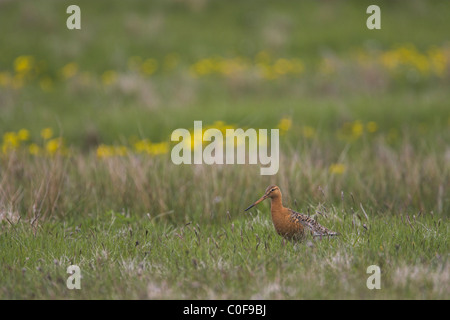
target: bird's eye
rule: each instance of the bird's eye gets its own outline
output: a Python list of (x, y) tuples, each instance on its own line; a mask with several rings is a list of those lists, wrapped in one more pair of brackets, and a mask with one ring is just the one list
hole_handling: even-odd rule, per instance
[(275, 188), (274, 188), (272, 189), (271, 190), (271, 191), (275, 191)]

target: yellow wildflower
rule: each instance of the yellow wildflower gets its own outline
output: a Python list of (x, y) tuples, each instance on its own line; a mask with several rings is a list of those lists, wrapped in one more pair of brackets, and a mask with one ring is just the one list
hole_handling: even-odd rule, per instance
[(33, 143), (28, 146), (28, 150), (31, 155), (37, 155), (41, 153), (41, 149), (40, 148), (37, 144)]
[(150, 144), (151, 144), (149, 140), (145, 139), (143, 140), (139, 140), (134, 143), (134, 149), (139, 153), (147, 152), (147, 151), (149, 148)]
[(73, 77), (77, 74), (78, 70), (78, 65), (74, 62), (72, 62), (67, 64), (61, 69), (61, 73), (63, 77), (63, 78), (68, 79)]
[(313, 127), (309, 126), (304, 126), (302, 129), (302, 133), (305, 138), (313, 138), (315, 136), (316, 132), (316, 131)]
[(216, 61), (216, 65), (215, 67), (216, 71), (223, 74), (227, 76), (235, 74), (241, 72), (247, 68), (247, 65), (245, 61), (241, 58), (237, 57), (238, 58), (230, 59), (225, 59), (221, 58), (220, 60)]
[(291, 73), (296, 73), (298, 74), (303, 72), (304, 70), (304, 66), (303, 62), (299, 59), (293, 58), (295, 59), (291, 59)]
[(116, 156), (126, 156), (128, 153), (128, 148), (125, 146), (110, 146), (102, 144), (97, 148), (97, 157), (102, 158), (106, 158)]
[(149, 149), (149, 153), (153, 155), (159, 155), (168, 153), (168, 148), (169, 150), (168, 143), (166, 142), (162, 142), (158, 143), (155, 143), (151, 144)]
[(258, 64), (259, 71), (260, 73), (262, 78), (268, 80), (273, 80), (278, 78), (279, 76), (279, 74), (277, 74), (272, 66), (264, 64)]
[(22, 129), (18, 131), (17, 136), (20, 141), (25, 141), (29, 140), (30, 134), (28, 130), (26, 129)]
[(351, 129), (351, 133), (353, 138), (357, 138), (361, 136), (363, 134), (364, 128), (364, 127), (361, 121), (357, 120), (354, 122), (353, 123)]
[(428, 50), (428, 58), (430, 62), (430, 67), (435, 74), (440, 77), (444, 76), (447, 68), (447, 66), (448, 60), (442, 49), (437, 48), (434, 47)]
[(381, 54), (380, 59), (381, 64), (385, 66), (388, 70), (392, 70), (396, 68), (397, 68), (400, 63), (398, 55), (393, 51), (388, 51)]
[(31, 56), (18, 56), (14, 61), (14, 70), (18, 73), (26, 73), (30, 72), (33, 67), (34, 63), (34, 58)]
[(143, 140), (139, 140), (134, 143), (134, 149), (139, 153), (146, 153), (151, 155), (155, 155), (164, 154), (168, 152), (168, 143), (164, 142), (158, 143), (151, 143), (149, 140), (145, 139)]
[(283, 134), (289, 130), (291, 128), (292, 124), (292, 120), (289, 118), (286, 117), (281, 119), (277, 126), (278, 130), (279, 128), (282, 134)]
[(53, 155), (59, 151), (61, 151), (63, 147), (63, 142), (62, 138), (55, 138), (48, 141), (45, 146), (46, 151), (51, 155)]
[(200, 76), (207, 75), (213, 72), (215, 64), (215, 62), (211, 59), (202, 59), (193, 64), (190, 69), (192, 74), (195, 76)]
[(109, 71), (105, 71), (102, 75), (102, 83), (107, 86), (110, 85), (111, 85), (116, 82), (117, 78), (117, 72), (113, 70), (107, 70)]
[(369, 133), (373, 133), (377, 131), (378, 130), (378, 126), (376, 122), (372, 121), (371, 121), (369, 122), (368, 122), (366, 126), (367, 130)]
[(265, 65), (263, 64), (268, 64), (271, 62), (271, 58), (270, 54), (266, 51), (261, 51), (256, 55), (255, 60), (256, 64), (260, 64)]
[(98, 146), (96, 151), (97, 157), (102, 158), (109, 157), (113, 154), (112, 153), (109, 146), (102, 144)]
[(41, 137), (45, 140), (49, 140), (48, 139), (52, 138), (53, 134), (53, 130), (50, 128), (44, 128), (45, 129), (41, 130), (41, 134), (40, 132)]
[(275, 72), (278, 74), (283, 75), (289, 73), (291, 69), (291, 65), (290, 61), (286, 59), (280, 58), (275, 63), (273, 67)]
[(346, 170), (346, 166), (344, 164), (340, 163), (335, 163), (329, 166), (329, 172), (332, 174), (340, 175), (344, 173)]
[(125, 146), (114, 146), (113, 149), (114, 155), (121, 156), (126, 156), (128, 153), (128, 148)]
[(5, 154), (12, 150), (16, 149), (18, 148), (20, 144), (20, 140), (18, 136), (15, 132), (5, 132), (3, 136), (2, 152)]
[(304, 65), (300, 59), (290, 59), (280, 58), (274, 63), (273, 67), (273, 71), (279, 75), (292, 74), (297, 74), (302, 73), (304, 69)]
[(3, 143), (8, 144), (12, 146), (17, 147), (19, 144), (20, 139), (19, 139), (18, 135), (14, 132), (5, 132), (3, 136)]
[(148, 58), (150, 59), (146, 59), (141, 66), (142, 72), (143, 72), (147, 75), (151, 75), (152, 74), (156, 71), (158, 67), (158, 61), (152, 58)]

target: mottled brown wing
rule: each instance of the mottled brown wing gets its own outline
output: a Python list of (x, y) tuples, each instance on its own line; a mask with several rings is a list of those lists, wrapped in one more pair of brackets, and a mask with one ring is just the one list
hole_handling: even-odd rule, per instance
[(294, 211), (290, 208), (289, 210), (291, 214), (291, 219), (296, 222), (301, 224), (312, 232), (313, 236), (331, 236), (338, 235), (338, 233), (332, 231), (321, 225), (313, 219), (310, 217), (301, 213)]

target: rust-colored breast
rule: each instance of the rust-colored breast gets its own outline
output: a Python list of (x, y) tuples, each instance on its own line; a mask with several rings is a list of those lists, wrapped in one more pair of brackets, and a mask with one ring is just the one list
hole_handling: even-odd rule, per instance
[(286, 238), (296, 238), (303, 237), (304, 233), (304, 228), (302, 224), (292, 219), (291, 214), (287, 208), (283, 208), (279, 210), (272, 210), (272, 220), (275, 228), (278, 234)]

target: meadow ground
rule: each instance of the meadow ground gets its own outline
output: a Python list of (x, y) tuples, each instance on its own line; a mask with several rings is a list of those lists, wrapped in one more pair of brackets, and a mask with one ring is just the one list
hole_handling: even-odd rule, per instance
[[(362, 1), (305, 2), (269, 1), (226, 2), (193, 0), (125, 3), (111, 0), (107, 9), (99, 2), (78, 1), (82, 14), (82, 30), (66, 29), (66, 2), (0, 1), (0, 26), (4, 31), (0, 44), (0, 299), (312, 299), (449, 299), (449, 268), (450, 95), (450, 46), (448, 39), (450, 3), (439, 1), (410, 1), (406, 9), (401, 1), (380, 2), (383, 29), (372, 31), (365, 27), (367, 4)], [(278, 128), (280, 132), (280, 170), (275, 176), (261, 176), (259, 165), (174, 165), (170, 158), (170, 133), (177, 128), (193, 129), (194, 120), (202, 120), (206, 128)], [(309, 214), (341, 236), (328, 239), (308, 239), (299, 243), (287, 242), (276, 234), (270, 220), (268, 201), (245, 214), (243, 210), (260, 197), (270, 183), (281, 186), (285, 206)], [(80, 291), (66, 288), (69, 265), (79, 265), (82, 275)], [(381, 267), (381, 289), (369, 290), (366, 285), (369, 265)]]

